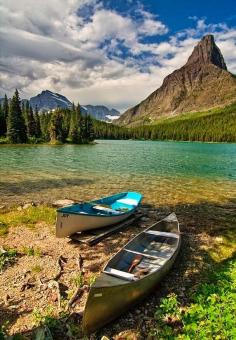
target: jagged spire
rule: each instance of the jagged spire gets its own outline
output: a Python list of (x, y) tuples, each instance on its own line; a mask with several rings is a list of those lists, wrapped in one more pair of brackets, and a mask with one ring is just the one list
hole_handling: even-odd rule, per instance
[(191, 55), (188, 60), (187, 65), (192, 64), (197, 64), (195, 63), (202, 64), (213, 64), (222, 69), (227, 70), (227, 68), (222, 54), (220, 50), (215, 43), (214, 36), (212, 35), (205, 35), (194, 49)]

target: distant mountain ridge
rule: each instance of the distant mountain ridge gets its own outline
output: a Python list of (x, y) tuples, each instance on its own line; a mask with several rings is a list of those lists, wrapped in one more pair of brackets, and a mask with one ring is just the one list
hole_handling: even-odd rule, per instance
[(72, 103), (64, 96), (60, 94), (56, 93), (54, 93), (48, 90), (44, 90), (39, 94), (33, 97), (31, 97), (29, 101), (31, 106), (35, 109), (37, 105), (38, 110), (41, 111), (45, 110), (46, 111), (54, 109), (58, 107), (61, 108), (68, 108), (72, 107)]
[(109, 109), (105, 106), (101, 105), (82, 105), (81, 108), (82, 112), (87, 113), (88, 113), (93, 117), (99, 120), (110, 121), (114, 119), (116, 119), (120, 116), (120, 112), (118, 110), (111, 108), (113, 109)]
[[(30, 98), (30, 104), (34, 109), (37, 106), (40, 111), (46, 111), (54, 109), (58, 107), (61, 108), (71, 108), (72, 104), (66, 97), (60, 94), (52, 92), (48, 90), (46, 90), (41, 92), (41, 93), (34, 97)], [(120, 112), (114, 109), (109, 109), (105, 106), (99, 105), (81, 105), (81, 110), (83, 114), (88, 113), (93, 117), (99, 120), (110, 121), (115, 118), (119, 118)]]
[[(49, 111), (58, 108), (71, 108), (72, 104), (66, 97), (58, 93), (53, 92), (48, 90), (44, 90), (39, 94), (33, 97), (31, 97), (29, 101), (34, 110), (37, 107), (39, 111)], [(120, 116), (120, 112), (114, 108), (110, 109), (105, 106), (101, 105), (81, 105), (82, 114), (89, 114), (96, 119), (104, 121), (110, 122), (114, 119), (116, 119)], [(0, 97), (0, 105), (4, 99)], [(22, 99), (22, 102), (26, 102), (28, 99)]]
[(144, 124), (148, 124), (157, 121), (161, 118), (167, 118), (177, 116), (182, 113), (189, 112), (199, 111), (221, 106), (225, 106), (236, 100), (236, 77), (228, 71), (223, 57), (219, 48), (216, 46), (213, 35), (205, 35), (194, 49), (187, 62), (184, 66), (167, 76), (160, 87), (139, 104), (129, 109), (120, 116), (116, 123), (123, 126), (138, 126)]

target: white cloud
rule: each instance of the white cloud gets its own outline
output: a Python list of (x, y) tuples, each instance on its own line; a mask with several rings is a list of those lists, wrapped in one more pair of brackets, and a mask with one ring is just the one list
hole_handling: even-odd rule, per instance
[(87, 23), (78, 33), (78, 39), (83, 42), (91, 41), (99, 44), (105, 40), (103, 39), (111, 39), (115, 38), (117, 39), (124, 40), (127, 44), (132, 43), (136, 40), (137, 36), (137, 31), (135, 26), (133, 22), (130, 18), (123, 17), (116, 13), (105, 9), (101, 9), (94, 14), (91, 22)]
[[(205, 19), (193, 18), (195, 22), (195, 27), (186, 29), (159, 42), (147, 43), (145, 37), (165, 35), (168, 31), (166, 25), (157, 17), (141, 8), (137, 8), (138, 18), (133, 17), (129, 14), (123, 15), (115, 11), (103, 7), (102, 3), (96, 0), (55, 0), (45, 1), (22, 0), (17, 2), (12, 0), (0, 0), (1, 23), (0, 34), (0, 97), (5, 93), (11, 95), (15, 88), (19, 88), (22, 98), (29, 97), (38, 93), (44, 89), (60, 92), (73, 101), (79, 101), (83, 104), (103, 104), (123, 110), (137, 103), (161, 85), (164, 77), (175, 69), (181, 67), (187, 60), (194, 46), (202, 35), (208, 33), (214, 33), (218, 44), (224, 55), (230, 71), (236, 72), (236, 30), (228, 28), (225, 24), (207, 24)], [(79, 14), (84, 5), (89, 5), (92, 9), (89, 18), (85, 18)]]
[(137, 29), (139, 33), (148, 35), (149, 36), (166, 34), (168, 31), (168, 29), (166, 25), (160, 21), (156, 19), (154, 15), (152, 13), (145, 11), (142, 7), (138, 9), (138, 12), (142, 15), (144, 19), (140, 26), (139, 23)]

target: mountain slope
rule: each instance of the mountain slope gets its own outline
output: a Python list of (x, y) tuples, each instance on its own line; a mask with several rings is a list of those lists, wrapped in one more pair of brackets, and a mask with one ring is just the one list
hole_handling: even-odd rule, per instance
[(35, 109), (36, 105), (40, 111), (44, 110), (46, 111), (54, 109), (58, 107), (61, 108), (68, 108), (72, 106), (72, 103), (64, 96), (60, 94), (51, 92), (52, 91), (46, 90), (35, 96), (30, 98), (30, 105)]
[(91, 115), (94, 118), (99, 120), (108, 121), (112, 121), (112, 120), (117, 118), (120, 116), (120, 112), (114, 109), (109, 109), (105, 106), (101, 105), (82, 105), (81, 108), (83, 113), (87, 113)]
[(165, 78), (161, 87), (155, 91), (141, 103), (126, 111), (116, 122), (120, 125), (124, 125), (137, 126), (145, 122), (148, 123), (155, 121), (163, 117), (168, 117), (175, 116), (181, 113), (186, 112), (205, 110), (213, 107), (224, 106), (236, 100), (236, 80), (235, 76), (228, 72), (224, 59), (219, 49), (216, 45), (212, 35), (208, 35), (203, 38), (194, 49), (186, 64)]
[(161, 140), (195, 141), (216, 142), (236, 142), (236, 102), (225, 107), (212, 109), (207, 111), (187, 113), (177, 116), (169, 118), (165, 118), (158, 120), (154, 125), (145, 125), (128, 129), (130, 134), (130, 138), (142, 139)]

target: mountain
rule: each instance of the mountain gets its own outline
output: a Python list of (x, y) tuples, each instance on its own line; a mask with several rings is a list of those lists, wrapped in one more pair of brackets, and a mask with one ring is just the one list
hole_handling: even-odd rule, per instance
[(92, 105), (83, 105), (82, 107), (81, 105), (82, 113), (88, 113), (93, 117), (96, 119), (106, 121), (111, 121), (118, 118), (120, 116), (120, 112), (114, 109), (109, 109), (105, 106), (99, 105), (94, 106)]
[[(46, 90), (41, 92), (41, 93), (34, 97), (30, 98), (30, 104), (33, 108), (38, 107), (39, 111), (48, 111), (57, 108), (57, 107), (62, 108), (68, 108), (72, 107), (72, 103), (64, 96), (60, 94), (52, 92), (48, 90)], [(86, 113), (97, 119), (109, 122), (116, 119), (120, 116), (120, 112), (114, 109), (109, 110), (106, 106), (94, 105), (81, 105), (82, 114)]]
[(205, 35), (194, 49), (186, 64), (166, 77), (160, 87), (140, 103), (122, 114), (120, 118), (115, 122), (120, 125), (124, 125), (137, 126), (144, 123), (151, 123), (162, 118), (177, 116), (182, 113), (206, 110), (210, 108), (224, 106), (231, 103), (236, 100), (236, 77), (228, 71), (223, 57), (219, 48), (216, 46), (213, 35)]
[(58, 107), (61, 108), (68, 108), (72, 106), (72, 103), (64, 96), (60, 94), (51, 92), (52, 91), (46, 90), (35, 96), (30, 98), (30, 105), (35, 109), (36, 105), (38, 107), (39, 111), (46, 111), (54, 109)]

